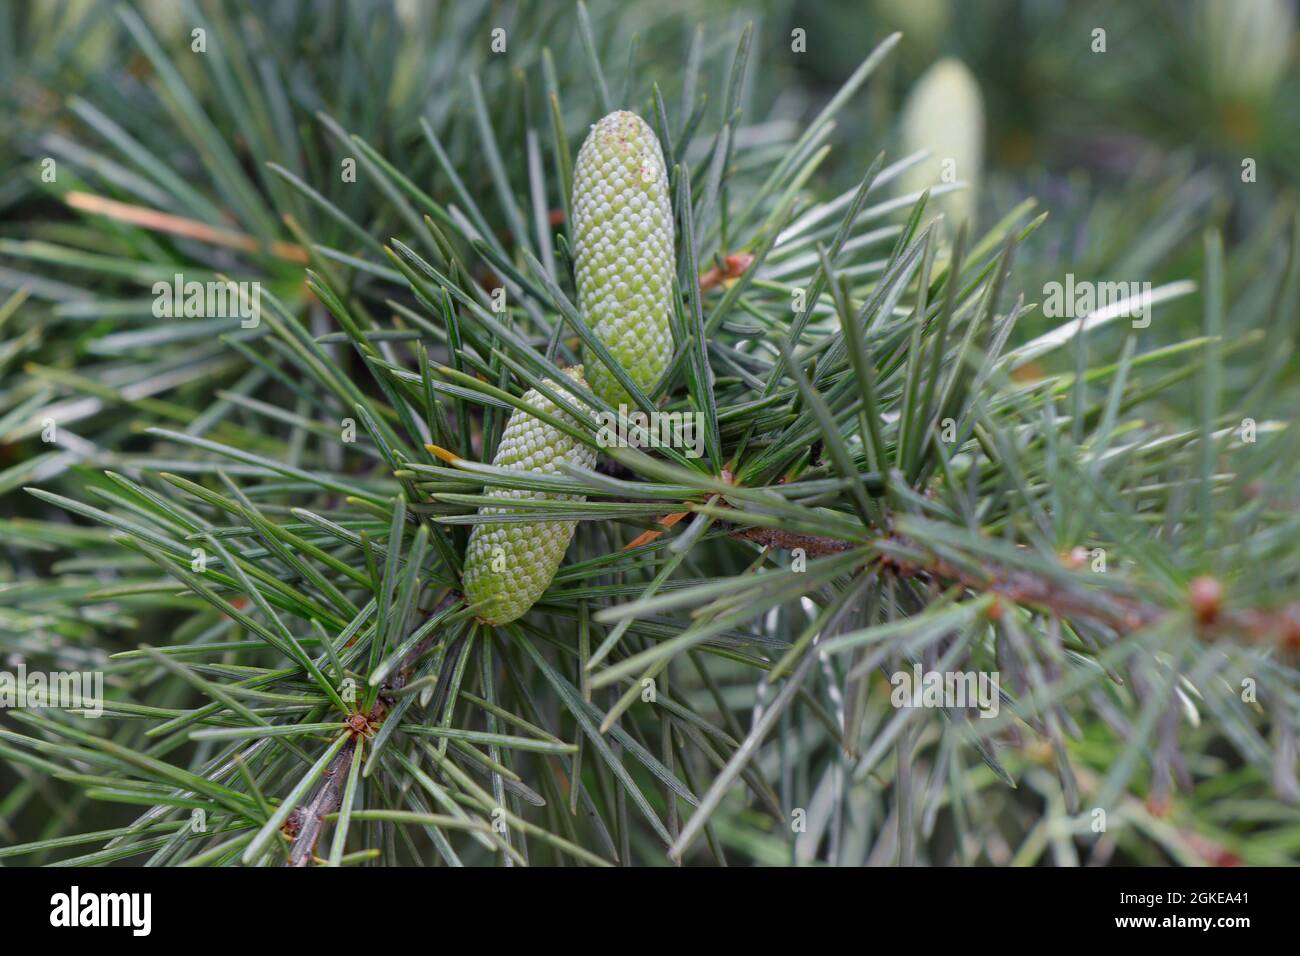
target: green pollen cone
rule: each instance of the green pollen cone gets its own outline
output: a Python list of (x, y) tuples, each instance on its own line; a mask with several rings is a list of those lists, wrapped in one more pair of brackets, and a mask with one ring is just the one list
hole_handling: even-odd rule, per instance
[(976, 79), (964, 64), (952, 57), (935, 63), (919, 80), (904, 105), (900, 126), (902, 153), (907, 154), (923, 150), (929, 152), (929, 157), (904, 171), (899, 180), (900, 193), (920, 192), (956, 181), (966, 183), (962, 189), (937, 197), (937, 206), (948, 216), (948, 228), (954, 231), (961, 223), (975, 219), (981, 178), (985, 128), (983, 99)]
[[(576, 526), (576, 521), (523, 521), (475, 525), (469, 538), (463, 577), (464, 592), (471, 604), (485, 602), (478, 612), (479, 619), (490, 625), (506, 624), (525, 614), (548, 587), (563, 558)], [(595, 464), (596, 452), (562, 431), (518, 408), (509, 419), (493, 462), (497, 467), (540, 474), (561, 474), (558, 465), (561, 460), (587, 469)], [(584, 496), (552, 494), (526, 490), (492, 489), (486, 493), (505, 502), (535, 500), (584, 500)], [(533, 388), (522, 397), (529, 407), (573, 421), (550, 400)], [(582, 365), (564, 371), (571, 379), (584, 384)], [(509, 514), (510, 507), (484, 507), (479, 514)], [(555, 389), (568, 400), (581, 407), (581, 402), (567, 391)]]
[[(672, 281), (675, 267), (674, 234), (667, 175), (660, 144), (651, 128), (635, 113), (616, 110), (594, 124), (577, 157), (573, 190), (574, 246), (579, 308), (585, 320), (642, 391), (649, 391), (659, 380), (672, 358), (673, 340), (671, 327)], [(616, 409), (622, 404), (633, 406), (630, 397), (599, 359), (588, 351), (584, 355), (592, 392)]]

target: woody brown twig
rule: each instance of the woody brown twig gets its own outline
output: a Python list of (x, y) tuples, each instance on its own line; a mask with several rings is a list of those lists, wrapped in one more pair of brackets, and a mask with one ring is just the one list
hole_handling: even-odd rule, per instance
[[(923, 562), (905, 561), (886, 555), (874, 559), (882, 571), (901, 577), (923, 577), (957, 585), (975, 592), (996, 594), (1015, 604), (1037, 607), (1061, 618), (1091, 620), (1126, 635), (1155, 623), (1174, 610), (1129, 596), (1067, 590), (1048, 578), (1021, 570), (985, 565), (978, 576), (935, 557)], [(1226, 640), (1238, 637), (1252, 643), (1272, 643), (1289, 653), (1300, 654), (1300, 601), (1270, 609), (1225, 609), (1221, 584), (1212, 578), (1197, 578), (1189, 587), (1188, 604), (1199, 636), (1208, 640)], [(808, 556), (822, 556), (851, 550), (853, 543), (830, 537), (721, 523), (731, 536), (784, 550), (803, 549)], [(886, 540), (902, 541), (891, 534)]]
[(336, 811), (341, 804), (344, 785), (357, 751), (357, 738), (355, 734), (325, 770), (322, 780), (308, 803), (293, 812), (285, 826), (285, 831), (291, 842), (289, 857), (286, 865), (290, 867), (305, 867), (313, 860), (316, 846), (327, 815)]
[[(315, 850), (327, 816), (337, 811), (341, 805), (345, 783), (364, 731), (355, 728), (352, 737), (326, 768), (321, 780), (308, 803), (294, 811), (285, 824), (284, 831), (290, 842), (289, 855), (286, 867), (305, 867), (315, 859)], [(417, 663), (434, 646), (436, 635), (431, 634), (407, 653), (391, 679), (384, 684), (384, 690), (390, 693), (403, 687), (408, 683)], [(440, 614), (463, 597), (459, 592), (453, 590), (448, 592), (430, 612), (430, 616)], [(384, 708), (383, 695), (365, 721), (370, 729), (382, 722)]]
[(772, 547), (784, 550), (802, 549), (808, 557), (817, 557), (851, 550), (855, 545), (845, 541), (829, 537), (795, 533), (778, 529), (755, 527), (740, 527), (728, 524), (728, 533), (733, 537), (752, 541), (766, 547)]

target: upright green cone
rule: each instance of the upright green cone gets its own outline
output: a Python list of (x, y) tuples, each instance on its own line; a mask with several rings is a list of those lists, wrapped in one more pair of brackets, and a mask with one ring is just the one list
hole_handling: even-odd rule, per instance
[[(672, 282), (675, 268), (674, 231), (667, 175), (660, 144), (651, 128), (635, 113), (617, 110), (594, 124), (579, 153), (575, 171), (572, 206), (578, 298), (583, 318), (643, 392), (653, 388), (671, 361), (673, 346), (671, 326)], [(634, 405), (627, 393), (596, 356), (585, 350), (584, 358), (592, 392), (617, 410), (619, 404)]]
[(1195, 16), (1205, 79), (1215, 100), (1225, 104), (1261, 105), (1275, 95), (1287, 72), (1296, 25), (1294, 7), (1285, 0), (1199, 0)]
[(961, 223), (975, 218), (981, 177), (985, 127), (983, 101), (975, 76), (958, 60), (949, 57), (933, 65), (918, 81), (904, 104), (900, 126), (900, 145), (904, 154), (926, 149), (930, 157), (906, 170), (899, 179), (901, 193), (917, 192), (954, 181), (966, 182), (965, 188), (939, 197), (936, 204), (947, 215), (950, 229), (955, 230)]
[[(468, 544), (463, 577), (464, 592), (471, 603), (485, 602), (477, 617), (490, 625), (507, 624), (525, 614), (549, 586), (565, 554), (575, 529), (576, 521), (525, 521), (474, 525)], [(493, 462), (497, 467), (540, 474), (560, 474), (559, 461), (590, 469), (595, 464), (596, 452), (562, 431), (519, 408), (510, 416)], [(508, 500), (584, 500), (584, 496), (509, 489), (489, 489), (488, 496)], [(573, 421), (550, 400), (533, 388), (523, 395), (523, 402), (533, 409)], [(564, 371), (574, 380), (585, 385), (582, 365)], [(510, 507), (484, 507), (479, 514), (509, 514)], [(559, 386), (555, 390), (580, 408), (581, 402)]]

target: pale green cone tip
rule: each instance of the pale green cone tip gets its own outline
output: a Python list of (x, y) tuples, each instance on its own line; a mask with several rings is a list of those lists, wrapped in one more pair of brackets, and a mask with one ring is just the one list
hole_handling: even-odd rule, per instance
[(1199, 0), (1195, 16), (1205, 77), (1212, 95), (1216, 100), (1227, 103), (1262, 104), (1275, 94), (1286, 74), (1291, 56), (1296, 23), (1293, 5), (1285, 0)]
[[(475, 524), (470, 534), (463, 574), (464, 591), (471, 605), (485, 602), (476, 614), (482, 622), (496, 626), (514, 621), (528, 611), (549, 586), (564, 556), (577, 523), (572, 521)], [(542, 474), (563, 474), (558, 467), (561, 460), (588, 469), (595, 464), (596, 452), (561, 430), (518, 408), (508, 420), (493, 462), (496, 467)], [(585, 500), (583, 496), (505, 489), (490, 489), (487, 495), (504, 500)], [(572, 422), (572, 418), (534, 388), (521, 399), (527, 406)], [(572, 380), (584, 384), (583, 365), (564, 370)], [(581, 401), (559, 386), (554, 389), (575, 406), (583, 407)], [(479, 514), (507, 514), (510, 508), (484, 506)]]
[(932, 204), (948, 216), (949, 228), (955, 230), (962, 222), (974, 219), (981, 180), (985, 122), (982, 96), (973, 74), (958, 60), (949, 57), (933, 65), (918, 81), (903, 106), (900, 128), (901, 147), (904, 156), (922, 150), (929, 152), (928, 158), (910, 167), (899, 178), (899, 188), (902, 193), (919, 192), (957, 181), (965, 183), (965, 187), (933, 199)]
[[(672, 359), (673, 341), (671, 328), (672, 282), (675, 268), (674, 231), (667, 174), (659, 140), (645, 121), (633, 112), (615, 111), (595, 124), (581, 147), (575, 169), (572, 207), (576, 281), (580, 311), (585, 321), (643, 391), (649, 391), (658, 381)], [(630, 397), (595, 355), (584, 349), (584, 359), (592, 392), (616, 409), (621, 403), (633, 407)]]

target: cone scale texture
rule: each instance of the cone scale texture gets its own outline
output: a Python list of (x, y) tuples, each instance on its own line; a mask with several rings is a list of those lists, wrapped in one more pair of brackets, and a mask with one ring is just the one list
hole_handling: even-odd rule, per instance
[[(652, 129), (635, 113), (616, 110), (594, 125), (577, 155), (573, 192), (575, 267), (580, 312), (586, 322), (643, 391), (651, 390), (671, 362), (673, 348), (671, 327), (672, 283), (675, 266), (673, 223), (666, 170), (660, 145)], [(621, 403), (633, 407), (630, 397), (595, 355), (584, 349), (585, 365), (592, 392), (616, 409)]]
[[(562, 561), (576, 526), (576, 521), (523, 521), (474, 525), (470, 535), (463, 575), (464, 591), (470, 603), (487, 602), (476, 613), (485, 624), (498, 625), (511, 622), (526, 613), (548, 587)], [(559, 461), (590, 469), (595, 463), (595, 451), (542, 420), (518, 408), (507, 421), (493, 464), (497, 467), (540, 474), (561, 474)], [(585, 497), (514, 489), (491, 489), (487, 494), (504, 502), (544, 499), (582, 501)], [(532, 388), (521, 399), (529, 407), (573, 421), (550, 400)], [(566, 375), (585, 385), (582, 365), (566, 370)], [(479, 514), (509, 514), (510, 507), (484, 506)], [(577, 406), (582, 403), (558, 386), (555, 390)]]

